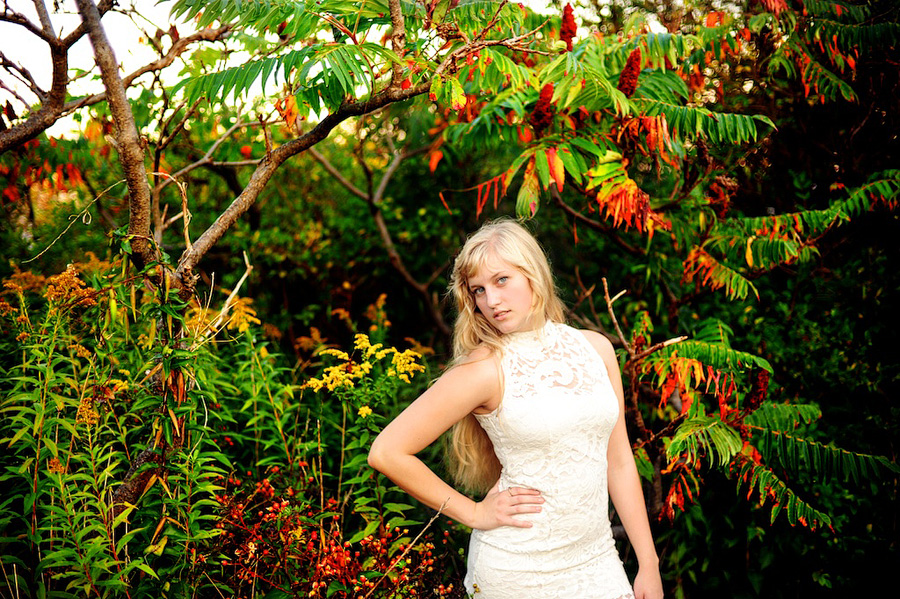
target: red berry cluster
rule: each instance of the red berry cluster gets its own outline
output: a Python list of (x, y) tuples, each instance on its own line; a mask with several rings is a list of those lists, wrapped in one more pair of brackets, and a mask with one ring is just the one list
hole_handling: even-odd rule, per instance
[(577, 28), (574, 17), (572, 5), (567, 3), (563, 11), (562, 22), (560, 32), (560, 39), (567, 43), (567, 50), (571, 52), (573, 48), (573, 40), (575, 36)]
[(556, 111), (552, 101), (553, 92), (554, 88), (552, 83), (547, 83), (542, 89), (538, 100), (529, 118), (529, 121), (538, 137), (540, 134), (551, 125)]

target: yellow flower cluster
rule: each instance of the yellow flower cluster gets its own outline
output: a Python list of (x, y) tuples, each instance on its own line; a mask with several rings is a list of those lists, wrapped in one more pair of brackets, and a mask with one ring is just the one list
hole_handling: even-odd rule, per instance
[(76, 305), (90, 306), (96, 304), (91, 290), (84, 288), (87, 286), (78, 277), (78, 272), (72, 264), (69, 264), (64, 272), (49, 278), (47, 288), (44, 295), (49, 302), (54, 303), (62, 303), (71, 301)]
[(49, 459), (48, 467), (48, 471), (53, 474), (66, 474), (66, 468), (60, 461), (57, 457)]
[(46, 283), (46, 279), (43, 275), (35, 274), (29, 271), (21, 271), (16, 264), (10, 263), (14, 270), (14, 274), (3, 281), (3, 286), (17, 293), (28, 291), (38, 291), (43, 288)]
[(396, 376), (404, 382), (409, 383), (412, 376), (417, 372), (424, 372), (426, 367), (416, 362), (422, 356), (414, 351), (409, 349), (402, 352), (395, 352), (392, 358), (392, 364), (393, 368), (389, 369), (388, 376)]
[[(392, 362), (386, 374), (390, 377), (395, 377), (407, 383), (416, 372), (423, 372), (426, 367), (416, 362), (422, 355), (412, 350), (398, 351), (395, 347), (384, 348), (382, 343), (372, 344), (368, 336), (364, 334), (356, 334), (353, 348), (361, 353), (363, 361), (359, 363), (353, 361), (348, 353), (339, 349), (329, 348), (322, 350), (318, 355), (332, 356), (343, 362), (342, 364), (326, 367), (322, 378), (310, 378), (302, 387), (318, 391), (324, 388), (330, 391), (340, 388), (353, 388), (356, 381), (371, 373), (374, 363), (383, 359), (390, 355)], [(360, 410), (360, 416), (365, 417), (361, 412), (369, 410), (366, 415), (371, 414), (371, 410), (365, 407)]]
[(3, 299), (0, 297), (0, 316), (6, 316), (13, 313), (18, 312), (18, 309), (14, 307)]
[(93, 407), (93, 398), (86, 396), (81, 400), (76, 417), (76, 424), (86, 424), (90, 426), (96, 425), (99, 421), (99, 414)]
[(260, 325), (261, 321), (257, 318), (255, 309), (251, 307), (252, 298), (236, 298), (231, 307), (232, 311), (232, 315), (227, 325), (228, 330), (237, 329), (239, 334), (247, 331), (252, 324)]
[(74, 343), (70, 345), (69, 344), (68, 349), (72, 350), (78, 357), (83, 358), (90, 358), (92, 354), (89, 350), (80, 344)]
[(371, 371), (372, 363), (366, 362), (357, 364), (351, 361), (346, 353), (339, 350), (328, 349), (321, 353), (332, 355), (345, 360), (344, 364), (326, 367), (322, 378), (311, 378), (302, 386), (317, 392), (324, 388), (331, 392), (342, 387), (353, 388), (356, 380), (361, 379)]
[(355, 342), (354, 346), (356, 350), (363, 352), (363, 356), (367, 360), (373, 357), (377, 361), (392, 353), (396, 353), (396, 349), (392, 348), (383, 349), (383, 344), (379, 343), (372, 345), (367, 335), (359, 333), (355, 337)]

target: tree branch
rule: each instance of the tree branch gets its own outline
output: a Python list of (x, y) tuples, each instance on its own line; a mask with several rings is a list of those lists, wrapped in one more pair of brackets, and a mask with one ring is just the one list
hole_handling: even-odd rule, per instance
[(370, 194), (359, 189), (339, 171), (313, 146), (306, 150), (344, 187), (353, 195), (363, 200), (368, 204), (383, 244), (391, 264), (409, 286), (421, 296), (430, 316), (443, 335), (450, 337), (451, 330), (444, 320), (440, 310), (429, 294), (428, 288), (434, 280), (434, 276), (424, 283), (417, 281), (408, 270), (394, 243), (379, 206), (390, 181), (402, 161), (427, 150), (427, 146), (408, 152), (395, 151), (393, 160), (389, 164), (374, 193)]
[(564, 201), (554, 185), (551, 188), (551, 196), (555, 202), (563, 211), (571, 216), (577, 221), (582, 223), (593, 229), (607, 234), (612, 241), (633, 255), (640, 256), (644, 255), (643, 251), (630, 245), (615, 234), (615, 229), (588, 217), (579, 212), (570, 206)]
[[(131, 86), (137, 78), (149, 72), (159, 71), (169, 66), (193, 43), (201, 41), (214, 42), (224, 38), (231, 29), (231, 24), (216, 29), (208, 28), (194, 34), (181, 38), (175, 42), (166, 54), (160, 58), (148, 64), (141, 67), (123, 78), (123, 83), (126, 88)], [(72, 100), (66, 103), (63, 109), (63, 115), (68, 114), (80, 108), (106, 100), (107, 92), (100, 93)]]
[(193, 277), (193, 269), (205, 253), (216, 243), (241, 215), (250, 208), (277, 168), (289, 158), (306, 150), (326, 138), (335, 127), (346, 119), (372, 112), (392, 103), (408, 99), (424, 93), (429, 89), (430, 80), (405, 90), (387, 88), (372, 98), (355, 103), (343, 105), (335, 112), (326, 116), (314, 127), (301, 136), (274, 149), (262, 159), (244, 190), (216, 220), (194, 243), (192, 250), (183, 255), (176, 273), (179, 280), (189, 284)]
[(353, 195), (363, 200), (368, 202), (369, 198), (368, 194), (358, 188), (341, 173), (317, 150), (311, 146), (307, 151), (311, 154), (314, 159), (320, 163), (325, 170)]
[(100, 69), (102, 80), (107, 91), (108, 101), (117, 130), (116, 137), (119, 148), (119, 158), (123, 168), (129, 192), (129, 221), (128, 234), (134, 236), (132, 244), (133, 251), (132, 258), (140, 268), (156, 258), (156, 252), (148, 241), (150, 230), (150, 191), (144, 161), (144, 153), (128, 100), (125, 94), (125, 87), (118, 74), (118, 64), (100, 21), (100, 14), (96, 5), (90, 0), (76, 0), (79, 12), (92, 44), (97, 64)]
[[(391, 47), (395, 54), (401, 57), (405, 54), (405, 41), (406, 37), (405, 28), (405, 23), (401, 8), (401, 0), (388, 0), (392, 26), (391, 37)], [(394, 88), (400, 87), (402, 79), (403, 68), (401, 64), (392, 63), (392, 76), (390, 86)]]
[[(66, 49), (59, 44), (49, 43), (52, 70), (51, 87), (48, 93), (42, 97), (36, 93), (41, 101), (41, 107), (24, 121), (6, 130), (0, 132), (0, 154), (19, 146), (37, 136), (56, 122), (61, 114), (65, 99), (68, 76), (68, 59)], [(20, 73), (24, 70), (16, 67)]]
[(41, 2), (36, 1), (35, 3), (40, 18), (42, 22), (43, 28), (39, 27), (30, 21), (28, 18), (21, 14), (10, 10), (8, 6), (4, 3), (4, 12), (0, 14), (0, 22), (6, 22), (21, 26), (33, 34), (51, 45), (56, 39), (48, 22), (44, 24), (44, 18), (46, 13), (46, 9)]
[(238, 121), (227, 130), (212, 144), (202, 158), (184, 167), (172, 175), (171, 179), (168, 178), (162, 181), (154, 190), (155, 193), (161, 192), (164, 188), (198, 167), (212, 165), (217, 165), (258, 164), (258, 160), (244, 161), (237, 163), (226, 163), (222, 162), (218, 163), (213, 162), (212, 157), (220, 146), (233, 132), (242, 127), (253, 126), (258, 123), (248, 121)]
[(367, 199), (381, 239), (392, 265), (415, 291), (421, 295), (431, 318), (444, 336), (448, 337), (453, 333), (444, 320), (439, 307), (433, 302), (428, 290), (428, 284), (419, 283), (408, 270), (393, 241), (380, 208), (380, 204), (389, 181), (403, 160), (415, 153), (405, 154), (395, 151), (394, 158), (388, 167), (374, 195)]

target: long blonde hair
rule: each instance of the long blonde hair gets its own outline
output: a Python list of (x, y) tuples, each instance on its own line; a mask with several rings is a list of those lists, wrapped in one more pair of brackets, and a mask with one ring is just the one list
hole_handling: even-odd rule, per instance
[[(534, 237), (518, 222), (508, 219), (501, 219), (487, 223), (469, 237), (457, 256), (451, 275), (450, 289), (458, 313), (453, 332), (453, 365), (458, 364), (478, 347), (488, 347), (494, 355), (500, 355), (502, 344), (501, 335), (478, 310), (467, 281), (494, 255), (520, 270), (530, 282), (533, 296), (530, 317), (537, 327), (547, 320), (562, 323), (566, 309), (557, 294), (547, 257)], [(458, 484), (473, 491), (486, 492), (499, 478), (500, 466), (489, 438), (473, 415), (469, 414), (453, 427), (449, 445), (450, 471)]]

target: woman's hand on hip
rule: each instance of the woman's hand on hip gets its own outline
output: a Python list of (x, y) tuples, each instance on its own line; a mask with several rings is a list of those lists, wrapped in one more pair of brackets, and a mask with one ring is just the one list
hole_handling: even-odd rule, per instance
[(639, 568), (637, 575), (635, 579), (633, 587), (635, 599), (663, 599), (663, 588), (660, 573), (658, 568)]
[(472, 529), (488, 530), (504, 526), (527, 528), (532, 526), (532, 522), (513, 517), (517, 514), (537, 513), (541, 511), (544, 500), (539, 490), (522, 487), (510, 487), (500, 492), (498, 481), (487, 494), (481, 502), (476, 503)]

